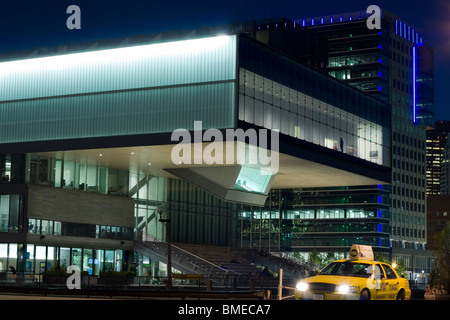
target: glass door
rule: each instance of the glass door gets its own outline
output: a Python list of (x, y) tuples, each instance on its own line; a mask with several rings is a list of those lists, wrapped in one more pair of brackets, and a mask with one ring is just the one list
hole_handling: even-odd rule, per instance
[(82, 269), (80, 270), (85, 271), (87, 271), (89, 275), (93, 275), (94, 273), (94, 262), (93, 249), (83, 249)]

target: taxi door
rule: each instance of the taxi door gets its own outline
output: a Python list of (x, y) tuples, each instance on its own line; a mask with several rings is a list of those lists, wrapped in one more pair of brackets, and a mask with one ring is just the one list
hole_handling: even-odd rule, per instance
[(388, 285), (387, 283), (385, 274), (383, 269), (380, 264), (376, 264), (375, 267), (375, 284), (376, 294), (375, 299), (378, 300), (383, 300), (387, 299), (388, 294), (387, 293), (387, 289)]
[(396, 299), (399, 283), (399, 279), (398, 279), (396, 274), (392, 268), (388, 265), (386, 264), (382, 264), (382, 266), (385, 272), (386, 280), (386, 299), (388, 299), (392, 300)]

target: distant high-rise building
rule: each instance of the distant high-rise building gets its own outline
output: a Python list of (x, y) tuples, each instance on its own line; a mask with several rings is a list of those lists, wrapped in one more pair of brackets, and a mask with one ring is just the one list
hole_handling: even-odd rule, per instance
[(450, 143), (447, 134), (447, 141), (445, 146), (444, 151), (441, 167), (440, 186), (440, 195), (450, 195)]
[(439, 233), (446, 227), (447, 223), (450, 223), (450, 196), (447, 195), (443, 196), (429, 196), (427, 199), (427, 224), (428, 234), (427, 245), (430, 250), (435, 250), (434, 239), (434, 234)]
[[(441, 189), (441, 177), (445, 182), (445, 176), (448, 170), (445, 166), (446, 152), (447, 138), (450, 131), (450, 121), (437, 121), (433, 127), (429, 127), (427, 131), (426, 149), (427, 163), (427, 195), (431, 195), (433, 196), (442, 194)], [(442, 186), (445, 191), (445, 185)]]

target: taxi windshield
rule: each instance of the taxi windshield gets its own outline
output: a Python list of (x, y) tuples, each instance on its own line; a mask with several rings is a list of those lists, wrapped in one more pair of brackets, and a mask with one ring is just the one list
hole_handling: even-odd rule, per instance
[(330, 264), (322, 270), (319, 274), (322, 275), (332, 275), (343, 276), (360, 277), (367, 278), (371, 276), (373, 268), (372, 264), (359, 263), (355, 263), (346, 261), (344, 262), (335, 262)]

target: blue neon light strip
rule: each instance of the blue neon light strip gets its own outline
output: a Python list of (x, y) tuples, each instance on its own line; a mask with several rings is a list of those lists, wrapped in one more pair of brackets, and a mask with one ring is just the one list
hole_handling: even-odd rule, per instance
[(413, 46), (412, 51), (413, 49), (413, 58), (412, 56), (413, 62), (413, 84), (412, 82), (413, 90), (413, 119), (412, 119), (415, 124), (416, 120), (416, 46)]
[(418, 32), (411, 26), (401, 21), (396, 19), (394, 23), (395, 33), (396, 35), (400, 37), (408, 40), (413, 43), (417, 43), (422, 42), (422, 37), (420, 37)]

